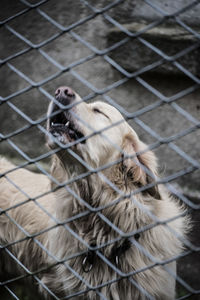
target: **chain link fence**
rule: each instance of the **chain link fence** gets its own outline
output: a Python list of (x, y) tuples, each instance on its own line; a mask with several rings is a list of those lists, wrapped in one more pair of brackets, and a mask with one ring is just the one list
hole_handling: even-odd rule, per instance
[[(200, 12), (200, 1), (181, 1), (177, 2), (152, 0), (130, 1), (87, 1), (83, 0), (71, 1), (55, 1), (51, 0), (33, 1), (21, 0), (17, 1), (2, 1), (0, 27), (1, 47), (0, 71), (1, 83), (0, 110), (1, 125), (0, 132), (0, 153), (17, 163), (17, 167), (1, 175), (9, 181), (11, 185), (18, 188), (25, 198), (23, 202), (1, 211), (24, 234), (26, 239), (32, 240), (54, 260), (54, 264), (60, 264), (69, 269), (68, 258), (61, 262), (40, 242), (39, 236), (61, 225), (83, 244), (84, 240), (72, 230), (68, 224), (95, 211), (105, 223), (118, 233), (119, 238), (124, 237), (121, 231), (100, 213), (106, 207), (101, 207), (95, 210), (69, 188), (69, 182), (64, 186), (88, 209), (62, 224), (42, 207), (37, 200), (44, 196), (40, 194), (33, 199), (8, 177), (12, 172), (25, 167), (44, 174), (53, 180), (48, 167), (51, 156), (60, 149), (49, 150), (45, 147), (46, 123), (46, 112), (48, 104), (54, 99), (54, 92), (57, 87), (63, 85), (69, 85), (82, 96), (82, 101), (90, 102), (100, 99), (116, 107), (139, 134), (143, 140), (149, 144), (148, 148), (155, 151), (165, 166), (164, 176), (157, 183), (164, 184), (168, 191), (183, 202), (192, 214), (194, 227), (189, 240), (185, 244), (186, 248), (180, 256), (174, 259), (178, 260), (177, 291), (177, 299), (200, 299), (199, 280), (199, 252), (200, 248), (198, 223), (200, 219), (199, 214), (199, 178), (200, 174), (199, 137), (200, 122), (199, 117), (199, 89), (200, 85), (199, 72), (200, 21), (198, 16)], [(31, 299), (31, 294), (24, 295), (24, 288), (17, 287), (22, 278), (30, 278), (48, 292), (54, 299), (58, 299), (40, 279), (40, 274), (43, 270), (32, 272), (15, 257), (9, 247), (23, 240), (19, 240), (0, 247), (0, 251), (6, 252), (25, 274), (1, 279), (0, 289), (3, 299)], [(45, 231), (30, 234), (10, 216), (9, 211), (25, 204), (34, 200), (36, 205), (53, 219), (55, 225)], [(101, 168), (93, 169), (72, 151), (74, 158), (84, 163), (88, 172), (81, 175), (86, 177), (95, 172), (101, 174)], [(65, 299), (75, 298), (91, 289), (86, 283), (87, 290), (68, 295)], [(98, 251), (107, 244), (94, 249), (104, 262), (111, 263)], [(99, 287), (93, 287), (94, 292), (102, 299), (107, 299), (99, 291)], [(103, 178), (117, 193), (121, 193), (107, 178)], [(70, 271), (81, 281), (85, 281), (72, 267)], [(120, 281), (125, 275), (115, 267)], [(137, 285), (135, 281), (129, 276), (130, 283)], [(155, 218), (154, 227), (159, 223)], [(170, 220), (165, 220), (166, 227)], [(77, 252), (74, 256), (83, 255)], [(151, 268), (157, 264), (152, 262)], [(168, 262), (163, 261), (163, 266)], [(71, 151), (68, 146), (67, 151)]]

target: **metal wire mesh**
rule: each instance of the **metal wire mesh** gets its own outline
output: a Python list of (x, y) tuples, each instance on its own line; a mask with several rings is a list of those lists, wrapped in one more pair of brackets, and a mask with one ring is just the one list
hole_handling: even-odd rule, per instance
[[(149, 298), (154, 299), (130, 276), (146, 270), (136, 270), (128, 274), (122, 272), (101, 253), (101, 248), (106, 247), (106, 243), (96, 247), (89, 245), (77, 234), (70, 228), (69, 223), (82, 217), (87, 216), (92, 212), (96, 214), (115, 231), (118, 233), (119, 238), (109, 243), (113, 243), (122, 238), (129, 238), (145, 255), (149, 256), (137, 241), (133, 240), (133, 235), (144, 231), (161, 223), (153, 214), (154, 224), (141, 228), (136, 232), (127, 234), (123, 232), (103, 215), (102, 210), (117, 203), (126, 196), (111, 182), (102, 174), (103, 167), (95, 169), (90, 166), (71, 150), (72, 143), (66, 146), (56, 141), (60, 147), (65, 149), (77, 160), (83, 164), (88, 171), (62, 185), (54, 179), (40, 162), (50, 157), (60, 149), (45, 152), (33, 157), (21, 149), (17, 143), (17, 137), (33, 128), (37, 129), (43, 135), (48, 134), (44, 125), (47, 119), (46, 115), (31, 117), (15, 104), (15, 99), (33, 91), (37, 90), (39, 96), (46, 98), (48, 102), (56, 99), (48, 92), (48, 84), (55, 86), (55, 79), (58, 84), (64, 74), (70, 75), (81, 87), (85, 88), (85, 95), (81, 101), (89, 101), (101, 96), (104, 101), (117, 107), (127, 121), (132, 122), (146, 133), (153, 141), (147, 149), (155, 150), (162, 146), (167, 147), (187, 162), (187, 166), (162, 178), (157, 180), (156, 184), (164, 184), (170, 193), (178, 197), (182, 202), (196, 213), (199, 212), (200, 204), (193, 201), (171, 184), (175, 180), (200, 170), (200, 163), (198, 159), (183, 151), (176, 142), (191, 134), (197, 135), (200, 126), (200, 122), (197, 117), (190, 114), (181, 104), (180, 100), (198, 90), (200, 85), (200, 78), (189, 67), (181, 64), (181, 58), (192, 55), (200, 46), (200, 35), (197, 29), (187, 24), (181, 19), (181, 15), (192, 9), (199, 9), (199, 1), (191, 1), (187, 5), (183, 2), (181, 8), (169, 13), (159, 5), (159, 1), (147, 0), (142, 1), (146, 6), (157, 14), (157, 18), (133, 32), (129, 27), (122, 24), (113, 15), (113, 10), (120, 10), (124, 2), (121, 0), (111, 1), (99, 8), (90, 1), (81, 0), (76, 2), (89, 11), (83, 18), (80, 14), (76, 20), (67, 26), (63, 25), (62, 18), (56, 19), (46, 11), (43, 5), (48, 4), (51, 0), (44, 0), (36, 2), (31, 2), (24, 0), (19, 0), (19, 7), (14, 14), (8, 16), (0, 21), (1, 29), (6, 31), (9, 40), (15, 38), (22, 42), (23, 47), (11, 51), (0, 60), (2, 69), (6, 67), (9, 76), (10, 72), (15, 73), (18, 79), (23, 81), (18, 90), (9, 92), (6, 96), (0, 96), (0, 107), (6, 106), (10, 111), (15, 111), (17, 118), (23, 119), (25, 125), (6, 133), (0, 132), (0, 142), (8, 144), (14, 153), (22, 158), (24, 162), (19, 164), (15, 169), (0, 175), (9, 180), (11, 185), (17, 187), (27, 200), (1, 211), (5, 215), (24, 233), (25, 238), (0, 246), (0, 250), (4, 250), (23, 270), (25, 274), (9, 279), (3, 279), (0, 283), (2, 290), (7, 290), (11, 298), (21, 299), (12, 288), (11, 284), (16, 283), (23, 278), (30, 277), (45, 289), (54, 299), (58, 299), (40, 279), (39, 275), (43, 270), (30, 271), (19, 261), (9, 249), (10, 246), (28, 239), (32, 240), (48, 254), (53, 260), (55, 265), (62, 264), (74, 274), (79, 280), (85, 282), (86, 290), (69, 295), (65, 299), (73, 298), (93, 290), (102, 300), (107, 298), (98, 290), (104, 285), (110, 285), (121, 278), (126, 278)], [(89, 249), (93, 251), (118, 274), (119, 278), (92, 288), (83, 277), (70, 267), (67, 261), (85, 253), (77, 253), (61, 262), (41, 243), (39, 237), (44, 233), (52, 230), (61, 225)], [(34, 199), (16, 185), (7, 175), (16, 170), (33, 164), (38, 170), (49, 177), (59, 187), (63, 187), (79, 201), (85, 205), (85, 211), (68, 219), (64, 222), (61, 222), (49, 213), (38, 201), (44, 194), (37, 195)], [(70, 187), (70, 183), (86, 177), (97, 172), (119, 196), (117, 200), (102, 207), (93, 207), (73, 191)], [(167, 105), (180, 116), (186, 120), (190, 125), (167, 137), (163, 137), (154, 130), (142, 120), (142, 116), (163, 106)], [(9, 211), (25, 204), (32, 201), (52, 219), (55, 224), (42, 232), (30, 234), (10, 216)], [(149, 31), (165, 24), (170, 21), (192, 36), (187, 45), (171, 54), (165, 53), (161, 46), (151, 42), (146, 35)], [(133, 112), (123, 109), (123, 102), (119, 104), (109, 93), (118, 88), (124, 86), (133, 79), (143, 88), (154, 96), (157, 100)], [(185, 88), (167, 96), (159, 90), (159, 83), (151, 84), (148, 79), (149, 74), (167, 64), (167, 69), (174, 68), (178, 72), (190, 80), (190, 85)], [(114, 37), (116, 29), (120, 38), (109, 45), (93, 44), (75, 30), (87, 26), (89, 22), (98, 20), (99, 16), (105, 20), (107, 27), (111, 28), (110, 35)], [(117, 73), (117, 80), (109, 82), (106, 86), (96, 87), (83, 72), (77, 71), (77, 67), (84, 67), (87, 62), (95, 64), (97, 59), (101, 59)], [(121, 65), (118, 61), (116, 54), (123, 50), (126, 45), (133, 45), (137, 43), (156, 59), (146, 61), (144, 65), (139, 65), (137, 70), (131, 71)], [(75, 42), (74, 47), (81, 47), (81, 54), (78, 59), (74, 58), (66, 65), (59, 61), (59, 55), (49, 55), (49, 48), (61, 38), (66, 39), (71, 37)], [(32, 37), (25, 32), (19, 32), (17, 25), (31, 12), (36, 13), (46, 27), (46, 36)], [(43, 77), (42, 71), (39, 66), (39, 80), (23, 71), (19, 63), (18, 67), (15, 60), (22, 57), (29, 57), (31, 67), (35, 64), (35, 56), (40, 55), (44, 61), (43, 66), (47, 64)], [(179, 274), (176, 279), (179, 285), (184, 291), (183, 295), (178, 295), (177, 299), (191, 299), (200, 295), (200, 290), (193, 287)], [(198, 245), (189, 241), (185, 242), (187, 249), (179, 256), (172, 259), (174, 260), (198, 253), (200, 249)], [(152, 264), (146, 268), (152, 268), (160, 263), (151, 256)], [(151, 183), (144, 187), (138, 188), (137, 192), (152, 187), (156, 183)], [(73, 55), (66, 52), (64, 57), (66, 60)], [(167, 269), (166, 264), (170, 261), (162, 261), (161, 264)], [(162, 222), (167, 226), (171, 219)], [(93, 131), (92, 135), (105, 133)], [(61, 110), (66, 108), (59, 104)], [(194, 264), (189, 271), (193, 272)], [(104, 168), (109, 168), (108, 164)], [(115, 31), (111, 30), (115, 27)]]

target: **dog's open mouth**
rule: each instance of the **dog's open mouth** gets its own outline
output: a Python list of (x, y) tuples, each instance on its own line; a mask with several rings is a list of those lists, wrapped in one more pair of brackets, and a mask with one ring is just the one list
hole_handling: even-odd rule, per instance
[[(80, 131), (75, 119), (74, 121), (71, 115), (68, 111), (63, 111), (54, 116), (51, 117), (49, 121), (50, 123), (49, 125), (50, 133), (62, 143), (64, 143), (76, 141), (80, 140), (81, 144), (85, 142), (85, 140), (82, 140), (84, 136), (82, 132)], [(53, 112), (54, 112), (58, 109), (53, 108)]]

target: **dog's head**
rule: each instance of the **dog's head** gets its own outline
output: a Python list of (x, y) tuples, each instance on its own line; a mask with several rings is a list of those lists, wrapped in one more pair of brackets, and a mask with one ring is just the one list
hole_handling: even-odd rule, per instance
[[(53, 102), (49, 105), (48, 113), (47, 130), (53, 138), (49, 137), (48, 142), (49, 148), (54, 148), (58, 142), (64, 146), (62, 153), (59, 157), (65, 165), (80, 164), (80, 161), (73, 158), (64, 148), (69, 145), (71, 150), (83, 160), (89, 167), (96, 168), (121, 160), (121, 170), (132, 180), (141, 184), (145, 184), (152, 180), (152, 175), (156, 175), (156, 160), (154, 155), (151, 151), (147, 151), (146, 145), (141, 142), (133, 129), (129, 125), (117, 109), (107, 103), (101, 102), (87, 103), (82, 101), (78, 94), (68, 87), (59, 87), (55, 93), (55, 98), (57, 103)], [(63, 155), (63, 151), (68, 154)]]

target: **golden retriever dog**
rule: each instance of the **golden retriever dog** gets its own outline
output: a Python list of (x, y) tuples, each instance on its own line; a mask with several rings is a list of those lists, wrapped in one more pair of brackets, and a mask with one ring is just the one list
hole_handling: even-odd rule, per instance
[(51, 181), (44, 175), (17, 168), (3, 158), (0, 161), (0, 171), (1, 175), (0, 188), (0, 241), (1, 245), (0, 268), (1, 276), (5, 275), (9, 278), (20, 276), (35, 284), (44, 299), (59, 299), (63, 297), (75, 299), (140, 300), (150, 299), (171, 300), (175, 298), (176, 258), (182, 251), (188, 220), (184, 215), (184, 210), (158, 182), (156, 157), (139, 138), (135, 132), (128, 124), (117, 109), (103, 102), (85, 103), (71, 88), (61, 87), (56, 90), (55, 99), (49, 106), (47, 117), (47, 143), (54, 156), (52, 164)]

